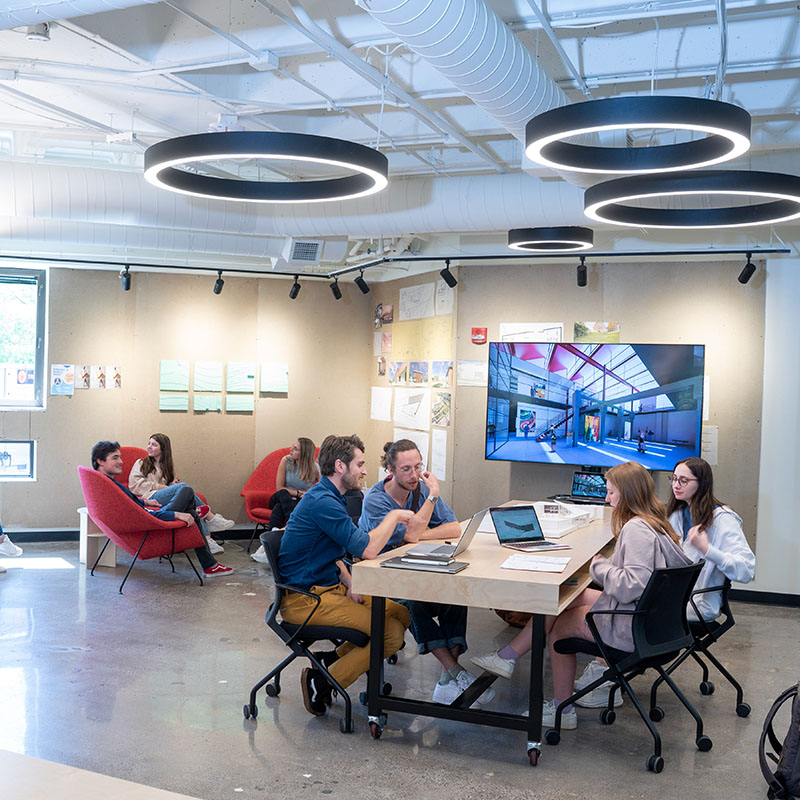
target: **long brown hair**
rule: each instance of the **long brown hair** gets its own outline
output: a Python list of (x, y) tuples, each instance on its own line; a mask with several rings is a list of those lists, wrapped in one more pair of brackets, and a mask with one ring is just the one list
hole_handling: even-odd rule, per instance
[(160, 462), (149, 456), (143, 457), (141, 471), (144, 477), (156, 471), (158, 465), (160, 466), (161, 476), (165, 485), (171, 485), (175, 478), (175, 475), (170, 438), (166, 435), (161, 433), (154, 433), (147, 439), (153, 439), (157, 441), (161, 449), (161, 455)]
[(613, 534), (617, 537), (625, 524), (635, 517), (640, 518), (656, 531), (668, 536), (677, 544), (680, 540), (669, 523), (665, 506), (656, 496), (654, 483), (648, 471), (636, 462), (625, 462), (609, 469), (605, 476), (607, 482), (612, 483), (619, 493), (618, 505), (613, 509), (611, 526)]
[(699, 525), (701, 530), (707, 530), (712, 524), (715, 508), (723, 504), (713, 495), (713, 473), (710, 465), (704, 459), (696, 457), (690, 457), (676, 463), (676, 467), (680, 464), (684, 464), (698, 481), (697, 489), (688, 504), (683, 500), (678, 500), (671, 490), (667, 506), (667, 514), (670, 515), (676, 511), (681, 511), (688, 505), (693, 525)]
[(317, 476), (317, 467), (315, 459), (315, 444), (311, 439), (304, 437), (299, 437), (297, 440), (299, 447), (299, 456), (296, 462), (298, 470), (298, 477), (302, 480), (309, 483), (315, 483)]

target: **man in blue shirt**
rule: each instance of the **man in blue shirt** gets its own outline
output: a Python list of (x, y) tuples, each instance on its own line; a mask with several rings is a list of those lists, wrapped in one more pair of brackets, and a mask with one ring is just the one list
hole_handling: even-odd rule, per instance
[[(359, 527), (367, 529), (374, 527), (396, 510), (408, 509), (414, 514), (405, 525), (396, 527), (384, 549), (392, 549), (406, 542), (417, 542), (423, 539), (459, 539), (462, 530), (452, 510), (439, 496), (439, 482), (433, 473), (424, 471), (421, 455), (414, 441), (403, 439), (384, 445), (383, 465), (390, 475), (369, 488), (364, 501)], [(410, 613), (412, 634), (417, 642), (419, 654), (433, 653), (442, 666), (442, 672), (433, 692), (433, 701), (450, 705), (476, 678), (458, 663), (458, 656), (467, 650), (466, 637), (467, 609), (461, 606), (408, 600), (400, 600)], [(494, 690), (489, 688), (473, 705), (482, 705), (494, 698)]]
[[(366, 633), (370, 633), (371, 599), (351, 592), (350, 573), (342, 561), (346, 553), (363, 558), (375, 558), (382, 550), (398, 525), (402, 525), (413, 516), (411, 512), (400, 509), (394, 510), (369, 532), (357, 528), (347, 513), (344, 493), (360, 488), (366, 474), (363, 443), (359, 437), (354, 436), (328, 436), (321, 445), (318, 459), (321, 475), (320, 481), (308, 490), (289, 518), (279, 552), (279, 569), (282, 583), (319, 594), (320, 601), (317, 607), (315, 599), (293, 591), (287, 592), (281, 610), (282, 618), (289, 623), (301, 624), (310, 618), (311, 624), (353, 628)], [(360, 648), (344, 642), (335, 652), (326, 655), (325, 664), (336, 681), (345, 689), (369, 669), (369, 645)], [(305, 708), (314, 715), (324, 714), (332, 700), (332, 685), (318, 669), (304, 668), (301, 679)], [(409, 622), (408, 610), (389, 599), (386, 604), (384, 658), (394, 654), (402, 645)]]

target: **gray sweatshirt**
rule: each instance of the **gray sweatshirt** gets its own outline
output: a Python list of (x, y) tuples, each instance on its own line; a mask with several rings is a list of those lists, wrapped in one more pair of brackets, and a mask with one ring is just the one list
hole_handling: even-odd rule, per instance
[[(592, 610), (634, 610), (653, 571), (657, 568), (683, 566), (692, 563), (680, 547), (667, 535), (658, 533), (641, 518), (636, 517), (626, 522), (619, 535), (611, 559), (602, 559), (591, 566), (591, 577), (604, 588)], [(634, 650), (631, 618), (602, 615), (595, 618), (599, 633), (605, 643), (622, 651)]]

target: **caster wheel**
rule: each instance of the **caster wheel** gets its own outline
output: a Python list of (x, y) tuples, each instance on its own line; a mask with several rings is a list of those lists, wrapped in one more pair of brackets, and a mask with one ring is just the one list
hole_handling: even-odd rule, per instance
[(277, 686), (271, 683), (268, 683), (265, 688), (266, 694), (271, 697), (277, 697), (280, 693), (280, 687)]
[(243, 709), (243, 715), (246, 720), (251, 718), (254, 719), (258, 716), (258, 712), (257, 706), (253, 705), (252, 707), (248, 704), (244, 704)]
[(739, 717), (746, 717), (750, 715), (751, 709), (750, 705), (744, 702), (737, 704), (736, 712)]
[(359, 701), (362, 706), (366, 706), (368, 702), (368, 696), (366, 691), (361, 691), (359, 694)]
[(398, 661), (397, 654), (395, 653), (388, 657), (386, 660), (388, 665), (396, 665)]
[(614, 710), (605, 709), (601, 712), (600, 716), (600, 720), (602, 724), (606, 725), (610, 725), (614, 723), (616, 718), (616, 714)]
[(370, 722), (369, 726), (371, 738), (375, 739), (379, 739), (382, 735), (383, 729), (377, 722)]
[(655, 722), (659, 722), (663, 719), (665, 715), (663, 710), (660, 706), (655, 706), (649, 710), (649, 717), (651, 721)]
[(528, 750), (528, 754), (530, 766), (534, 767), (538, 765), (538, 760), (540, 755), (540, 751), (536, 748), (532, 748)]
[(560, 741), (560, 733), (554, 729), (548, 729), (545, 734), (545, 741), (550, 745), (558, 745)]
[(647, 761), (647, 769), (652, 772), (659, 773), (663, 771), (664, 764), (664, 760), (661, 756), (651, 755)]
[(699, 688), (702, 695), (712, 695), (715, 690), (715, 686), (713, 682), (709, 681), (704, 681), (700, 683)]
[(393, 687), (391, 683), (387, 682), (383, 684), (382, 691), (383, 695), (387, 696), (391, 694)]
[(712, 740), (708, 736), (702, 735), (696, 741), (696, 745), (699, 751), (703, 752), (707, 752), (711, 750), (713, 745)]
[(352, 733), (354, 730), (354, 723), (351, 717), (349, 720), (341, 719), (339, 724), (340, 730), (344, 734), (348, 733)]
[(243, 714), (245, 720), (250, 719), (250, 713), (249, 704), (244, 704), (243, 709)]

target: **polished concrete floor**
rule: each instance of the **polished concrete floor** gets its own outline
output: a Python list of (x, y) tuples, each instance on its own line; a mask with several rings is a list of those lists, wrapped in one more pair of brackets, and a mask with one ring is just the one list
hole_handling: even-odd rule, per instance
[[(800, 610), (737, 603), (737, 625), (716, 648), (719, 656), (742, 681), (754, 713), (746, 720), (735, 716), (733, 690), (721, 679), (713, 696), (703, 698), (697, 690), (699, 670), (688, 664), (676, 676), (702, 714), (715, 747), (707, 754), (695, 750), (692, 721), (668, 692), (662, 692), (665, 769), (659, 776), (645, 771), (645, 761), (651, 750), (651, 738), (627, 700), (612, 727), (601, 726), (594, 710), (579, 710), (579, 730), (564, 732), (559, 747), (545, 746), (538, 768), (528, 766), (523, 733), (392, 714), (381, 741), (369, 739), (365, 709), (355, 704), (356, 732), (347, 736), (339, 733), (337, 706), (325, 717), (312, 717), (304, 710), (299, 689), (299, 663), (288, 668), (279, 700), (260, 693), (258, 721), (244, 721), (241, 711), (251, 685), (284, 655), (283, 646), (263, 623), (272, 588), (267, 568), (250, 560), (237, 543), (228, 543), (222, 561), (238, 569), (232, 577), (213, 579), (201, 588), (186, 564), (176, 559), (177, 574), (153, 561), (136, 566), (122, 597), (116, 591), (129, 557), (122, 553), (116, 570), (100, 569), (93, 578), (78, 562), (77, 543), (26, 545), (23, 559), (5, 560), (9, 572), (0, 576), (0, 747), (209, 800), (228, 798), (436, 798), (440, 800), (502, 797), (577, 800), (584, 798), (758, 798), (766, 796), (755, 757), (762, 720), (774, 696), (799, 679)], [(415, 655), (412, 642), (386, 674), (398, 693), (428, 698), (438, 674), (434, 658)], [(489, 610), (470, 611), (469, 640), (475, 653), (506, 643), (512, 632)], [(517, 709), (524, 703), (524, 669), (510, 681), (496, 680), (495, 709)], [(646, 686), (640, 677), (633, 688)]]

